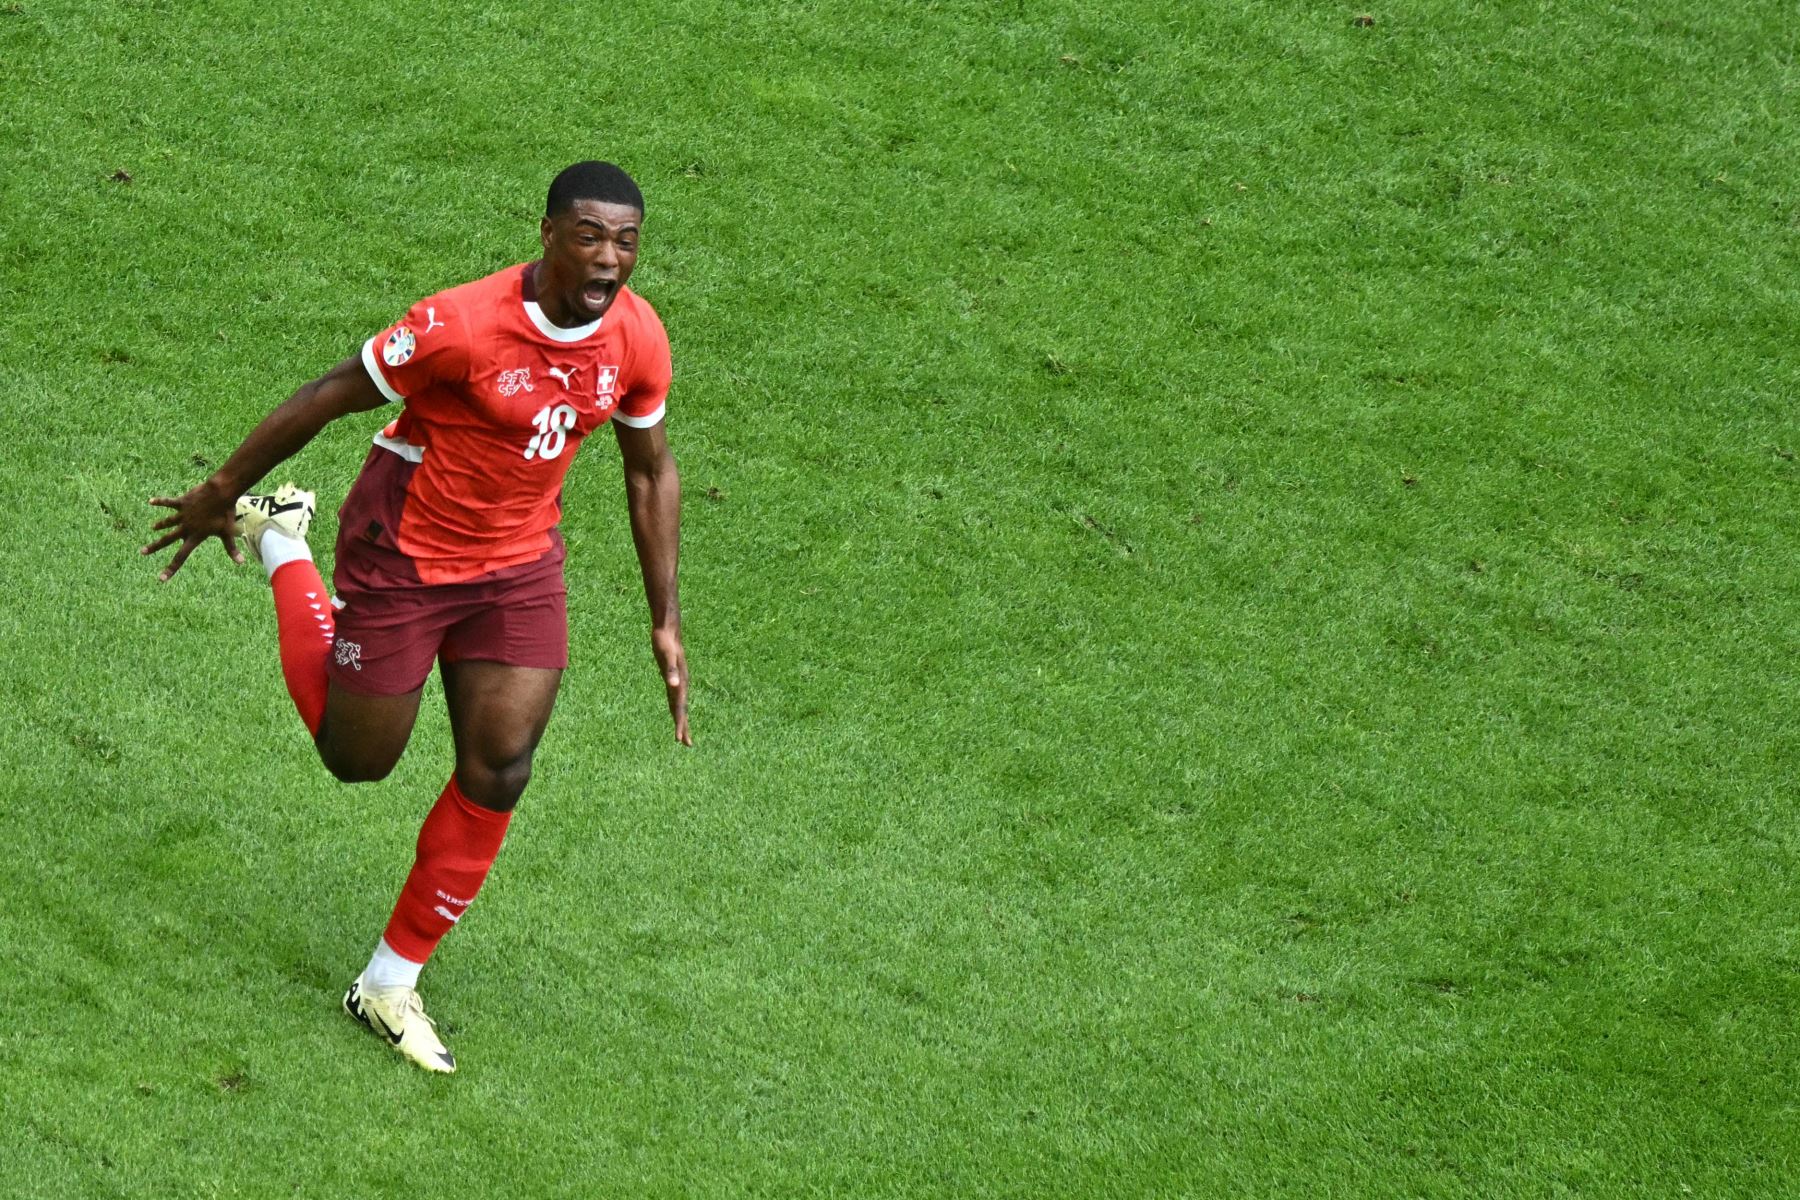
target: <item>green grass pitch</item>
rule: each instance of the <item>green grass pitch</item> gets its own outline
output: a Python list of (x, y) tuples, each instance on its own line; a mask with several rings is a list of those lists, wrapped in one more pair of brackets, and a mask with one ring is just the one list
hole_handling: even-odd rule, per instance
[[(1800, 765), (1799, 40), (1788, 4), (1121, 2), (394, 4), (23, 0), (0, 7), (0, 448), (0, 1196), (1775, 1197), (1800, 1193), (1797, 769)], [(413, 1071), (335, 1009), (382, 923), (450, 757), (439, 695), (388, 782), (345, 789), (317, 766), (280, 685), (265, 585), (208, 547), (167, 587), (141, 557), (153, 496), (190, 486), (270, 407), (425, 293), (533, 255), (543, 187), (557, 167), (593, 155), (625, 163), (650, 197), (638, 288), (660, 308), (676, 348), (670, 429), (685, 481), (683, 591), (698, 747), (675, 747), (654, 670), (611, 439), (587, 447), (566, 491), (576, 664), (491, 884), (423, 981), (463, 1070), (444, 1080)], [(280, 473), (321, 491), (320, 543), (380, 416), (336, 426)]]

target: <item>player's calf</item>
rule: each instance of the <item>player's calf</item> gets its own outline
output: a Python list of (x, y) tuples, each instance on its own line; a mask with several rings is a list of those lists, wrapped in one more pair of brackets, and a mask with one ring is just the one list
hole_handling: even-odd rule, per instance
[(369, 963), (345, 997), (345, 1010), (388, 1039), (391, 1045), (419, 1065), (433, 1071), (454, 1070), (454, 1059), (437, 1039), (417, 999), (418, 976), (443, 936), (460, 921), (478, 894), (503, 841), (510, 822), (509, 814), (484, 809), (467, 798), (453, 775), (420, 829), (414, 863)]

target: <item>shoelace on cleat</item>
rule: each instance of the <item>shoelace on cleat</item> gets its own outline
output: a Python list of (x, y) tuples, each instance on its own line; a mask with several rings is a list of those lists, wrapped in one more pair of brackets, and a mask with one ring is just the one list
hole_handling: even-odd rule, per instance
[(435, 1030), (435, 1020), (426, 1013), (423, 1007), (422, 1000), (417, 990), (411, 990), (406, 1001), (402, 1006), (403, 1014), (411, 1014), (416, 1015)]

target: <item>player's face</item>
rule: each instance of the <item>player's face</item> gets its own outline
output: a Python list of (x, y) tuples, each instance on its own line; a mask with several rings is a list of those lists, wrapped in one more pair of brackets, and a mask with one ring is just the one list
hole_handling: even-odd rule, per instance
[(632, 206), (582, 199), (555, 217), (543, 219), (541, 230), (545, 269), (540, 281), (540, 303), (555, 298), (555, 304), (546, 304), (546, 312), (558, 309), (584, 323), (599, 319), (609, 308), (635, 267), (642, 214)]

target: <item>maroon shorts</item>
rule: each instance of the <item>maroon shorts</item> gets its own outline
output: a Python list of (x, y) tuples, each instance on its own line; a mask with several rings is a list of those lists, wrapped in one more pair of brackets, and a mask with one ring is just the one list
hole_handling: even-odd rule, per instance
[(429, 585), (405, 580), (381, 555), (347, 554), (342, 540), (334, 572), (336, 635), (329, 672), (333, 683), (357, 694), (385, 696), (407, 694), (423, 685), (435, 661), (481, 660), (522, 667), (564, 669), (568, 664), (566, 593), (560, 553), (542, 562), (496, 572), (462, 583)]

